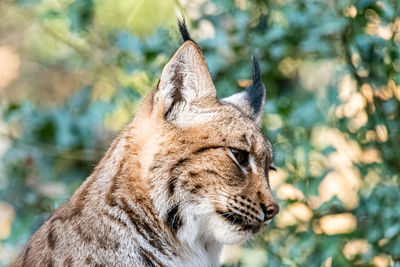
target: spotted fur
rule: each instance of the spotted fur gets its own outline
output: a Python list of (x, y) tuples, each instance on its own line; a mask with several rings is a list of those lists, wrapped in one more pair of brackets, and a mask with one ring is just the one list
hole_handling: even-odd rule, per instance
[(105, 155), (93, 172), (67, 202), (61, 205), (32, 237), (13, 266), (217, 266), (220, 248), (224, 244), (236, 244), (246, 240), (265, 226), (270, 219), (279, 211), (271, 193), (268, 180), (268, 171), (272, 161), (271, 145), (263, 137), (259, 130), (264, 102), (265, 88), (261, 80), (257, 60), (253, 59), (253, 85), (242, 92), (225, 99), (216, 99), (216, 92), (203, 55), (198, 45), (191, 40), (184, 23), (179, 23), (185, 41), (164, 68), (157, 88), (146, 98), (134, 119), (126, 127), (114, 141)]

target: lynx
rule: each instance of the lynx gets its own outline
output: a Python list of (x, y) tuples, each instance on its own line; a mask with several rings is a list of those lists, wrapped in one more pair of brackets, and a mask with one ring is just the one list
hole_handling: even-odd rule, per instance
[(205, 59), (200, 48), (190, 37), (183, 20), (178, 23), (184, 42), (165, 66), (155, 89), (143, 102), (135, 117), (113, 142), (93, 172), (68, 200), (62, 204), (30, 239), (14, 266), (217, 266), (220, 249), (223, 244), (235, 244), (243, 242), (265, 227), (280, 209), (272, 196), (268, 178), (269, 170), (274, 168), (271, 145), (263, 136), (260, 131), (266, 88), (261, 80), (258, 61), (253, 57), (253, 84), (243, 91), (224, 99), (218, 99)]

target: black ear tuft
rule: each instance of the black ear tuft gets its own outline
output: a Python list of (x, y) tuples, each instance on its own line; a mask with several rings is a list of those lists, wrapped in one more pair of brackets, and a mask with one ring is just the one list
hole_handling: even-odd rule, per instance
[(252, 58), (253, 76), (253, 80), (252, 85), (251, 85), (245, 90), (246, 92), (246, 97), (250, 105), (253, 109), (255, 114), (259, 113), (263, 107), (265, 95), (265, 89), (261, 79), (260, 70), (259, 64), (257, 58), (253, 54)]
[(253, 55), (252, 57), (253, 69), (253, 83), (257, 83), (256, 84), (260, 82), (261, 80), (260, 70), (258, 61), (256, 57), (256, 56)]
[(178, 19), (178, 26), (181, 33), (182, 37), (185, 43), (186, 40), (187, 41), (194, 41), (191, 38), (189, 33), (187, 29), (186, 23), (184, 17), (182, 20)]
[(263, 83), (261, 77), (260, 69), (259, 64), (257, 59), (254, 55), (252, 58), (253, 65), (252, 63), (253, 73), (252, 72), (253, 80), (251, 85), (241, 92), (233, 95), (229, 97), (222, 99), (223, 101), (234, 105), (238, 107), (250, 118), (254, 121), (260, 126), (262, 117), (266, 91)]

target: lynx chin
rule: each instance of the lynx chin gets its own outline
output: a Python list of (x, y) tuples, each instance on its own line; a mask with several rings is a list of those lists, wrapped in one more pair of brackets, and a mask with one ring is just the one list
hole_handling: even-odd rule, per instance
[(31, 238), (13, 266), (217, 266), (222, 244), (235, 244), (243, 242), (265, 227), (279, 211), (270, 189), (268, 174), (273, 167), (273, 158), (271, 145), (263, 136), (260, 131), (266, 88), (261, 80), (258, 61), (253, 57), (253, 84), (243, 91), (223, 99), (217, 99), (216, 91), (201, 49), (190, 37), (183, 20), (178, 23), (184, 42), (164, 67), (158, 84), (151, 94), (144, 100), (136, 115), (115, 140), (93, 172), (68, 200), (60, 206)]

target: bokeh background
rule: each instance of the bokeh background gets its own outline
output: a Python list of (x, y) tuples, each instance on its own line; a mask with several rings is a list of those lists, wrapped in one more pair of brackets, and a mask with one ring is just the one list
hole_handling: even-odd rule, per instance
[(278, 171), (271, 176), (271, 183), (282, 210), (267, 230), (242, 246), (226, 247), (221, 260), (227, 266), (399, 266), (400, 256), (400, 27), (400, 2), (396, 0), (256, 0), (214, 0), (1, 0), (0, 8), (0, 266), (7, 266), (16, 256), (30, 236), (42, 223), (85, 179), (102, 156), (113, 138), (134, 115), (142, 99), (156, 84), (163, 66), (182, 42), (175, 23), (177, 14), (185, 15), (192, 36), (203, 49), (220, 98), (241, 90), (251, 82), (251, 54), (257, 55), (261, 62), (262, 77), (267, 87), (267, 98), (263, 120), (263, 131), (273, 143)]

